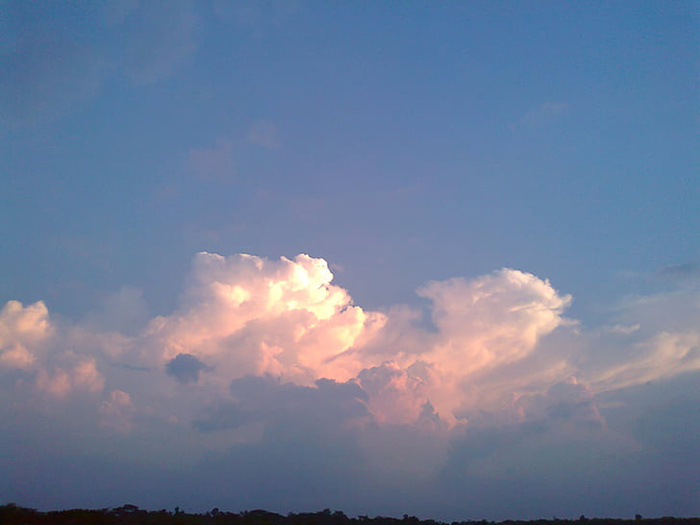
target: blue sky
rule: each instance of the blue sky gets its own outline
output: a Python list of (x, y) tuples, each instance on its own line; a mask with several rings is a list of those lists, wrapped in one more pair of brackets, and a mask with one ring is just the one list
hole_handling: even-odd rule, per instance
[[(2, 399), (12, 402), (12, 435), (19, 443), (36, 434), (39, 415), (52, 419), (65, 441), (78, 435), (93, 452), (76, 463), (89, 472), (130, 449), (149, 455), (160, 432), (181, 436), (148, 476), (168, 489), (145, 504), (236, 507), (225, 491), (199, 495), (163, 482), (186, 443), (194, 450), (184, 468), (214, 469), (219, 453), (234, 470), (253, 457), (274, 457), (244, 503), (287, 511), (312, 506), (403, 514), (407, 500), (425, 517), (529, 517), (549, 515), (552, 465), (562, 464), (558, 515), (655, 513), (699, 513), (696, 494), (668, 489), (689, 483), (688, 457), (699, 453), (686, 439), (689, 411), (697, 413), (700, 210), (697, 143), (698, 12), (695, 3), (613, 2), (166, 2), (127, 0), (96, 2), (0, 2), (0, 270), (0, 350)], [(39, 487), (26, 472), (52, 470), (74, 452), (37, 444), (33, 466), (6, 456), (11, 477), (0, 484), (0, 499), (39, 506), (108, 505), (107, 492), (122, 502), (130, 496), (125, 484), (73, 488), (62, 495)], [(603, 491), (577, 501), (577, 460), (615, 455), (610, 479), (625, 484), (640, 465), (664, 465), (667, 486), (631, 487), (613, 501), (594, 468), (585, 480)], [(264, 498), (263, 480), (295, 470), (306, 453), (309, 479), (329, 477), (318, 500), (284, 482)], [(411, 470), (420, 483), (401, 485), (405, 461), (397, 457), (382, 474), (370, 465), (395, 438), (427, 456)], [(210, 431), (201, 414), (223, 414), (236, 430)], [(428, 433), (416, 407), (430, 401), (439, 424)], [(300, 432), (307, 402), (319, 411), (319, 426)], [(470, 511), (448, 500), (478, 484)], [(315, 400), (321, 388), (337, 389), (338, 407)], [(277, 408), (277, 389), (299, 398), (299, 405)], [(512, 498), (512, 513), (496, 510), (495, 493)], [(257, 401), (253, 379), (271, 382), (269, 394)], [(652, 432), (668, 414), (679, 414), (667, 432)], [(329, 474), (323, 454), (346, 458)], [(586, 437), (572, 441), (573, 423), (587, 425)], [(565, 459), (544, 457), (554, 441)], [(373, 497), (356, 492), (365, 481), (375, 488)], [(354, 420), (351, 438), (335, 433)], [(502, 449), (483, 448), (493, 434)], [(531, 487), (528, 498), (516, 496), (523, 484)], [(674, 459), (684, 449), (685, 466)]]

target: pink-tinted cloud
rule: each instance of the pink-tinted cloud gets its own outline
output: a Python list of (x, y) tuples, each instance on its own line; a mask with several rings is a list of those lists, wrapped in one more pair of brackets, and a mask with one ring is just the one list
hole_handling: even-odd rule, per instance
[[(508, 268), (470, 280), (461, 278), (429, 283), (417, 292), (427, 300), (432, 327), (424, 328), (419, 311), (400, 304), (378, 313), (354, 304), (348, 291), (335, 284), (326, 260), (305, 255), (274, 260), (244, 254), (225, 257), (205, 252), (196, 255), (178, 308), (170, 314), (153, 318), (140, 330), (139, 323), (123, 322), (123, 311), (136, 304), (145, 313), (139, 290), (127, 289), (115, 295), (99, 315), (88, 315), (78, 325), (53, 320), (43, 302), (26, 306), (10, 300), (0, 312), (0, 393), (14, 403), (0, 408), (0, 415), (17, 423), (5, 435), (23, 436), (47, 417), (60, 435), (80, 435), (81, 446), (168, 468), (173, 463), (205, 472), (224, 486), (239, 485), (257, 494), (253, 457), (267, 465), (264, 478), (302, 471), (326, 481), (323, 486), (309, 485), (332, 501), (331, 481), (335, 475), (356, 503), (379, 504), (359, 489), (367, 479), (385, 488), (440, 502), (457, 486), (489, 478), (496, 488), (504, 472), (531, 472), (547, 489), (548, 457), (556, 449), (565, 468), (604, 467), (590, 452), (599, 449), (616, 457), (638, 456), (645, 450), (616, 411), (636, 404), (624, 395), (652, 382), (676, 383), (700, 370), (697, 295), (692, 289), (627, 300), (607, 326), (589, 329), (563, 316), (572, 299), (543, 278)], [(655, 314), (655, 305), (675, 312), (672, 324)], [(225, 497), (212, 480), (209, 495)], [(129, 439), (139, 439), (137, 448), (125, 446)], [(443, 496), (431, 491), (445, 483)], [(307, 458), (303, 468), (293, 458)], [(242, 474), (231, 482), (231, 470)], [(282, 482), (279, 491), (293, 490)]]
[(48, 310), (43, 302), (38, 302), (25, 307), (18, 301), (9, 301), (0, 311), (0, 367), (26, 369), (31, 367), (36, 362), (36, 353), (41, 351), (43, 345), (54, 331), (48, 318)]
[[(518, 270), (505, 269), (471, 280), (457, 278), (428, 284), (417, 292), (428, 300), (435, 330), (418, 329), (417, 314), (406, 307), (394, 307), (385, 312), (370, 312), (354, 304), (348, 292), (332, 282), (333, 276), (325, 260), (304, 255), (273, 260), (243, 254), (228, 257), (202, 252), (194, 258), (191, 275), (179, 308), (170, 315), (153, 318), (141, 332), (132, 336), (100, 331), (108, 321), (55, 329), (42, 302), (26, 307), (12, 300), (0, 312), (0, 364), (33, 373), (36, 388), (62, 398), (72, 391), (99, 392), (107, 380), (113, 389), (130, 393), (118, 383), (121, 372), (109, 370), (116, 362), (159, 373), (158, 382), (133, 386), (141, 391), (137, 399), (178, 398), (172, 387), (173, 378), (183, 385), (195, 385), (208, 391), (202, 402), (226, 392), (231, 381), (243, 377), (269, 375), (304, 386), (321, 379), (357, 382), (368, 395), (368, 409), (379, 422), (402, 423), (418, 422), (428, 404), (440, 420), (453, 425), (485, 410), (522, 418), (523, 401), (573, 377), (594, 392), (610, 391), (656, 379), (667, 378), (700, 368), (697, 330), (652, 330), (641, 339), (636, 330), (582, 333), (578, 325), (562, 316), (572, 297), (558, 293), (548, 281)], [(121, 302), (137, 303), (142, 310), (139, 291), (129, 290), (116, 296), (112, 314), (121, 317)], [(613, 345), (627, 337), (638, 337), (622, 351), (596, 353), (595, 346)], [(651, 298), (635, 302), (636, 310), (644, 316)], [(176, 365), (189, 358), (197, 369), (180, 370)]]

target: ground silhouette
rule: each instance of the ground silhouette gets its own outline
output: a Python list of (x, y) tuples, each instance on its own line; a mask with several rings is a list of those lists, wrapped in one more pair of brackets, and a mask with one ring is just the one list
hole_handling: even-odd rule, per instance
[(263, 510), (254, 510), (237, 513), (221, 511), (217, 508), (205, 513), (198, 514), (185, 512), (176, 507), (174, 511), (163, 510), (155, 511), (147, 511), (130, 504), (115, 508), (101, 509), (76, 509), (44, 512), (11, 504), (0, 505), (0, 525), (172, 525), (344, 525), (348, 524), (403, 525), (548, 525), (562, 524), (613, 525), (700, 525), (700, 518), (678, 518), (674, 517), (642, 518), (639, 514), (633, 519), (587, 518), (583, 516), (575, 520), (553, 519), (544, 519), (527, 521), (509, 520), (498, 522), (483, 520), (473, 520), (444, 522), (427, 519), (421, 520), (413, 516), (404, 515), (403, 518), (358, 516), (350, 518), (340, 511), (333, 512), (329, 509), (313, 513), (291, 513), (283, 515)]

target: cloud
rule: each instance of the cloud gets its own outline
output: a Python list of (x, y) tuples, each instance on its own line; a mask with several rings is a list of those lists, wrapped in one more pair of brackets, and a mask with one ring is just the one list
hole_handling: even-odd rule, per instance
[(291, 424), (295, 426), (301, 423), (306, 429), (329, 425), (341, 424), (347, 420), (364, 417), (368, 414), (366, 405), (367, 395), (356, 383), (338, 383), (332, 380), (324, 379), (318, 380), (313, 386), (301, 386), (285, 382), (268, 375), (262, 377), (248, 376), (233, 380), (230, 386), (232, 400), (226, 404), (212, 407), (207, 410), (206, 417), (195, 422), (195, 426), (205, 431), (219, 430), (238, 427), (251, 422), (263, 420), (277, 424)]
[(675, 376), (685, 372), (700, 370), (700, 333), (670, 333), (662, 332), (651, 339), (633, 345), (635, 355), (628, 360), (599, 371), (592, 377), (594, 385), (600, 389), (617, 389), (649, 381), (657, 380)]
[(199, 379), (200, 371), (207, 370), (207, 366), (194, 356), (190, 354), (179, 354), (166, 364), (166, 373), (174, 378), (183, 384), (196, 383)]
[(214, 147), (209, 148), (199, 149), (193, 149), (189, 151), (188, 163), (191, 170), (204, 180), (216, 180), (223, 181), (229, 179), (235, 175), (236, 171), (233, 152), (233, 142), (224, 138), (218, 138)]
[(378, 420), (390, 423), (402, 423), (408, 421), (416, 421), (420, 416), (425, 405), (429, 403), (427, 399), (427, 389), (425, 381), (403, 369), (394, 362), (386, 362), (379, 366), (364, 369), (358, 375), (359, 383), (365, 391), (369, 393), (370, 405), (372, 412)]
[(44, 303), (40, 301), (26, 307), (17, 301), (8, 301), (0, 312), (0, 365), (10, 368), (29, 368), (36, 360), (36, 354), (53, 332), (53, 328), (48, 318), (48, 310)]
[(566, 113), (569, 109), (569, 103), (558, 101), (548, 101), (542, 103), (538, 107), (527, 112), (516, 122), (511, 125), (511, 129), (514, 131), (531, 128), (535, 128), (547, 123)]
[(237, 29), (249, 31), (258, 38), (263, 38), (291, 20), (300, 10), (302, 3), (297, 0), (264, 0), (253, 2), (231, 3), (224, 0), (214, 0), (212, 6), (214, 14), (224, 21), (232, 21), (237, 25)]
[(123, 286), (118, 291), (104, 295), (97, 310), (88, 313), (83, 319), (81, 324), (90, 327), (92, 331), (111, 332), (117, 332), (130, 335), (134, 334), (144, 327), (149, 320), (149, 309), (143, 298), (143, 293), (140, 289), (128, 286)]
[(253, 123), (248, 134), (248, 140), (251, 144), (255, 144), (272, 150), (278, 146), (277, 137), (277, 129), (271, 122), (260, 120)]
[(81, 101), (87, 99), (96, 92), (105, 74), (105, 60), (95, 48), (76, 38), (67, 30), (49, 30), (36, 22), (22, 27), (14, 36), (14, 44), (0, 52), (0, 109), (0, 115), (9, 123), (25, 125), (49, 120), (63, 113)]
[(70, 368), (56, 367), (52, 370), (43, 369), (39, 369), (36, 378), (36, 388), (58, 398), (64, 398), (73, 391), (77, 391), (96, 392), (101, 391), (104, 385), (104, 379), (96, 367), (96, 362), (93, 358), (86, 360), (80, 360), (73, 364)]
[(259, 375), (268, 373), (308, 383), (322, 377), (344, 380), (352, 377), (363, 365), (352, 356), (343, 354), (356, 344), (369, 337), (381, 327), (384, 317), (378, 313), (366, 312), (353, 304), (349, 294), (343, 289), (331, 284), (332, 276), (326, 261), (305, 255), (273, 261), (249, 255), (239, 255), (226, 258), (215, 254), (201, 253), (195, 257), (191, 281), (184, 295), (181, 308), (171, 316), (153, 319), (148, 329), (148, 335), (162, 350), (162, 359), (170, 359), (181, 353), (191, 354), (212, 364), (220, 375), (228, 380), (250, 374)]
[[(68, 3), (45, 4), (33, 2), (15, 2), (8, 5), (3, 27), (4, 37), (0, 45), (0, 115), (7, 124), (18, 126), (42, 124), (66, 113), (91, 99), (103, 84), (119, 74), (126, 74), (136, 85), (147, 85), (166, 79), (198, 49), (197, 29), (200, 19), (189, 0), (163, 1), (114, 0), (101, 3), (92, 10)], [(111, 46), (106, 43), (115, 38), (121, 45)], [(108, 35), (98, 39), (94, 35)]]
[[(548, 281), (518, 270), (504, 269), (470, 280), (459, 278), (429, 283), (417, 292), (429, 301), (433, 330), (415, 324), (419, 314), (404, 306), (382, 312), (369, 312), (354, 304), (347, 291), (333, 284), (327, 261), (301, 254), (292, 259), (271, 260), (245, 254), (226, 257), (204, 252), (197, 255), (179, 308), (170, 315), (153, 318), (140, 332), (133, 332), (134, 323), (122, 321), (125, 311), (139, 310), (137, 317), (142, 320), (146, 310), (138, 290), (124, 289), (109, 298), (101, 315), (87, 315), (89, 322), (55, 331), (43, 302), (26, 307), (15, 301), (8, 302), (0, 316), (0, 362), (7, 367), (34, 371), (43, 390), (61, 395), (76, 389), (99, 390), (98, 370), (118, 361), (133, 369), (162, 370), (182, 384), (199, 384), (216, 392), (225, 392), (231, 380), (268, 374), (307, 387), (322, 379), (357, 382), (369, 396), (367, 406), (375, 419), (391, 423), (417, 423), (428, 404), (441, 421), (452, 425), (499, 406), (519, 414), (512, 400), (541, 394), (554, 384), (575, 377), (597, 392), (619, 389), (652, 380), (668, 378), (700, 368), (697, 330), (690, 329), (698, 301), (691, 292), (672, 292), (628, 301), (615, 326), (632, 326), (636, 329), (604, 329), (582, 333), (577, 323), (562, 317), (572, 298), (558, 293)], [(672, 312), (673, 320), (659, 323), (658, 309)], [(95, 378), (89, 379), (87, 364), (92, 362)], [(131, 328), (132, 334), (115, 332), (115, 328)], [(47, 348), (50, 336), (55, 335), (51, 352)]]
[[(500, 402), (497, 396), (510, 396), (514, 392), (528, 387), (533, 378), (521, 376), (519, 384), (502, 383), (503, 369), (524, 363), (535, 351), (541, 339), (567, 322), (561, 315), (572, 299), (567, 295), (559, 295), (549, 283), (530, 274), (510, 269), (504, 269), (470, 281), (460, 278), (430, 283), (417, 291), (419, 295), (431, 301), (431, 317), (436, 330), (432, 332), (421, 332), (410, 325), (417, 315), (396, 309), (390, 317), (387, 333), (380, 334), (379, 345), (390, 346), (390, 351), (381, 351), (387, 363), (378, 368), (370, 369), (359, 376), (361, 381), (370, 380), (384, 396), (395, 390), (392, 405), (400, 398), (405, 399), (404, 413), (418, 417), (421, 408), (428, 400), (440, 415), (453, 423), (471, 407)], [(490, 381), (490, 393), (476, 387), (489, 374), (497, 378)], [(380, 377), (385, 379), (387, 386), (379, 387), (377, 382)], [(375, 357), (366, 353), (366, 359)], [(394, 409), (393, 419), (399, 413)], [(396, 391), (401, 383), (400, 393)]]
[[(421, 311), (400, 304), (378, 313), (355, 305), (348, 291), (335, 284), (326, 260), (305, 255), (272, 259), (243, 254), (226, 256), (203, 252), (196, 255), (178, 306), (172, 313), (142, 322), (124, 321), (125, 312), (135, 305), (140, 320), (147, 313), (138, 290), (123, 289), (109, 296), (100, 311), (77, 324), (53, 319), (42, 301), (28, 306), (10, 300), (0, 312), (0, 398), (13, 401), (0, 406), (0, 421), (13, 421), (0, 429), (0, 451), (0, 468), (21, 473), (20, 444), (43, 427), (47, 442), (34, 443), (32, 453), (42, 477), (58, 472), (62, 455), (75, 454), (86, 473), (98, 465), (118, 476), (114, 456), (163, 488), (155, 493), (136, 481), (137, 505), (163, 506), (175, 495), (203, 508), (229, 505), (231, 491), (246, 495), (234, 505), (296, 510), (332, 505), (350, 512), (436, 512), (435, 517), (462, 518), (469, 505), (483, 516), (499, 517), (500, 496), (511, 498), (523, 517), (550, 512), (545, 494), (555, 494), (578, 512), (601, 513), (577, 496), (585, 482), (603, 499), (607, 490), (615, 492), (602, 514), (622, 509), (615, 501), (636, 502), (634, 476), (646, 476), (645, 465), (663, 465), (674, 487), (693, 478), (683, 466), (673, 467), (674, 447), (694, 455), (698, 446), (680, 437), (665, 441), (652, 427), (656, 420), (681, 433), (683, 419), (661, 419), (662, 405), (672, 412), (700, 404), (700, 392), (687, 386), (700, 371), (700, 334), (696, 323), (700, 298), (693, 287), (625, 299), (604, 326), (588, 328), (564, 316), (572, 298), (556, 290), (549, 281), (519, 270), (503, 269), (473, 279), (457, 278), (429, 283), (419, 289), (432, 323), (427, 327)], [(127, 498), (124, 487), (105, 486), (102, 494), (73, 480), (98, 505), (112, 505), (115, 492)], [(658, 509), (669, 510), (672, 500), (658, 487)], [(178, 479), (195, 480), (201, 489), (194, 496)], [(30, 504), (62, 496), (36, 493)], [(16, 496), (14, 489), (0, 487), (0, 496)], [(14, 485), (30, 489), (32, 481), (15, 480)], [(678, 504), (692, 511), (689, 495)]]
[(106, 23), (109, 25), (122, 23), (130, 15), (135, 11), (139, 9), (142, 0), (113, 0), (105, 4), (103, 16)]
[(151, 84), (168, 77), (177, 67), (196, 51), (198, 44), (195, 33), (199, 19), (190, 0), (177, 0), (175, 1), (150, 1), (127, 6), (110, 12), (112, 20), (121, 22), (120, 30), (123, 34), (126, 42), (124, 64), (133, 81), (138, 84)]
[(100, 404), (99, 411), (101, 418), (100, 424), (122, 432), (127, 432), (131, 429), (132, 423), (132, 417), (135, 410), (131, 397), (128, 393), (118, 390), (110, 391), (109, 397)]
[(656, 273), (656, 277), (664, 280), (686, 282), (700, 282), (700, 263), (693, 261), (689, 262), (667, 266), (663, 268)]
[(418, 291), (419, 295), (433, 301), (432, 316), (439, 335), (434, 352), (450, 369), (454, 367), (453, 359), (459, 360), (462, 375), (484, 368), (496, 366), (524, 357), (534, 349), (541, 337), (551, 332), (563, 322), (561, 315), (571, 301), (570, 295), (560, 296), (549, 283), (530, 274), (510, 269), (503, 269), (490, 275), (469, 281), (459, 278), (441, 282), (433, 282)]

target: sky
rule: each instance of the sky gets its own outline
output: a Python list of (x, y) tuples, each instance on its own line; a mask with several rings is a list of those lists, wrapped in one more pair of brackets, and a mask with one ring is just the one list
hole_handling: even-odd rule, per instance
[(332, 508), (356, 515), (412, 515), (443, 520), (700, 514), (700, 179), (698, 172), (699, 4), (691, 2), (375, 2), (118, 0), (89, 2), (1, 0), (0, 5), (0, 501), (45, 509), (137, 505), (151, 509), (311, 511)]

